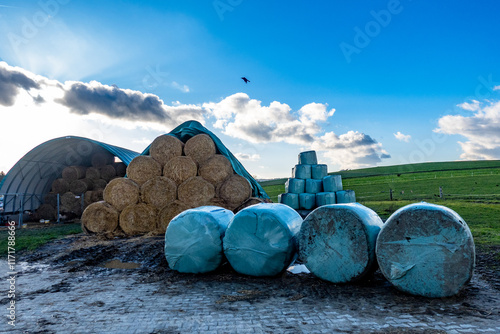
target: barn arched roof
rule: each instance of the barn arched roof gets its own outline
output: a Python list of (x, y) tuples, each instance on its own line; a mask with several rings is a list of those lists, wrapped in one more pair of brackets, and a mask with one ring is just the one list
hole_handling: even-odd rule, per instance
[(42, 200), (40, 195), (44, 195), (50, 191), (52, 183), (56, 178), (60, 177), (63, 169), (68, 166), (77, 165), (90, 166), (92, 155), (98, 152), (106, 151), (112, 154), (128, 165), (133, 158), (139, 155), (139, 153), (131, 150), (82, 137), (70, 136), (66, 136), (50, 140), (37, 146), (30, 151), (19, 160), (4, 177), (0, 183), (0, 195), (4, 195), (4, 212), (14, 212), (19, 210), (21, 198), (15, 199), (13, 194), (18, 194), (17, 197), (25, 197), (24, 202), (22, 206), (23, 210), (34, 210), (40, 205)]

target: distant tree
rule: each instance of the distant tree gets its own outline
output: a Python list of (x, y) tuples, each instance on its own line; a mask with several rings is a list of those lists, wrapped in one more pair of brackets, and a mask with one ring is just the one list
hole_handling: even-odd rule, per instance
[(0, 182), (1, 182), (3, 178), (5, 175), (6, 174), (2, 171), (0, 171)]

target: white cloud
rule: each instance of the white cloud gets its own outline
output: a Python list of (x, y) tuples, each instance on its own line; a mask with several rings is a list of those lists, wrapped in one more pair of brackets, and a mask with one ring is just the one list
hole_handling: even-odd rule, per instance
[(394, 133), (395, 138), (399, 140), (400, 141), (409, 142), (411, 139), (411, 135), (405, 135), (399, 131), (396, 133)]
[(173, 88), (174, 88), (181, 91), (182, 92), (186, 93), (190, 92), (190, 88), (186, 85), (182, 85), (174, 81), (171, 84)]
[(340, 166), (343, 169), (349, 169), (373, 166), (385, 159), (390, 158), (388, 152), (383, 149), (382, 145), (368, 135), (355, 131), (350, 131), (341, 135), (337, 135), (333, 132), (328, 132), (318, 138), (311, 146), (311, 148), (320, 151), (324, 151), (323, 156), (327, 158), (333, 163)]
[(241, 153), (239, 152), (234, 154), (235, 156), (238, 160), (249, 161), (259, 161), (261, 157), (260, 156), (259, 154), (251, 154)]
[(456, 105), (459, 107), (465, 110), (472, 111), (478, 111), (480, 108), (480, 102), (476, 100), (471, 100), (471, 102), (466, 102)]
[(439, 119), (438, 123), (439, 127), (434, 131), (446, 134), (455, 135), (462, 135), (469, 141), (463, 142), (459, 142), (463, 151), (460, 157), (467, 160), (472, 159), (500, 159), (500, 101), (494, 102), (488, 102), (487, 106), (477, 109), (472, 116), (452, 115), (447, 115)]
[(205, 109), (216, 118), (215, 128), (223, 129), (223, 134), (255, 143), (282, 142), (301, 145), (310, 145), (314, 140), (314, 136), (318, 134), (321, 130), (320, 122), (324, 122), (334, 113), (334, 109), (328, 111), (326, 104), (313, 103), (303, 106), (297, 113), (293, 113), (291, 108), (286, 104), (275, 101), (271, 102), (269, 106), (263, 106), (259, 100), (251, 99), (246, 93), (236, 93), (217, 103), (212, 102), (203, 104)]
[(494, 86), (493, 89), (494, 91), (499, 90), (500, 90), (500, 85), (496, 85), (498, 86)]

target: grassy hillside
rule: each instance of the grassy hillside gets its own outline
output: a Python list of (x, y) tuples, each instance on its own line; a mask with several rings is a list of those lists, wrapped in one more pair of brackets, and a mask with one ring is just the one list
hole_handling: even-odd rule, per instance
[[(373, 209), (384, 219), (390, 216), (394, 211), (403, 206), (414, 202), (423, 201), (447, 206), (459, 213), (469, 225), (478, 244), (493, 245), (500, 245), (500, 161), (474, 161), (468, 162), (429, 163), (410, 165), (369, 168), (342, 172), (344, 189), (353, 189), (356, 193), (357, 201)], [(284, 192), (284, 178), (261, 183), (273, 202), (277, 202), (277, 195)], [(443, 197), (440, 197), (440, 186), (442, 190)]]

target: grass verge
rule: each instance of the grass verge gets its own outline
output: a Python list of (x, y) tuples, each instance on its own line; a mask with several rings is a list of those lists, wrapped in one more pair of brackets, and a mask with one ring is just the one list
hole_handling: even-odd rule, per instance
[[(16, 229), (15, 238), (15, 246), (13, 247), (17, 253), (23, 250), (34, 250), (39, 247), (52, 240), (64, 237), (64, 236), (72, 234), (77, 234), (82, 232), (81, 225), (79, 224), (67, 224), (63, 225), (53, 225), (45, 227), (34, 228)], [(0, 233), (0, 257), (5, 257), (8, 252), (8, 230), (2, 230)]]

